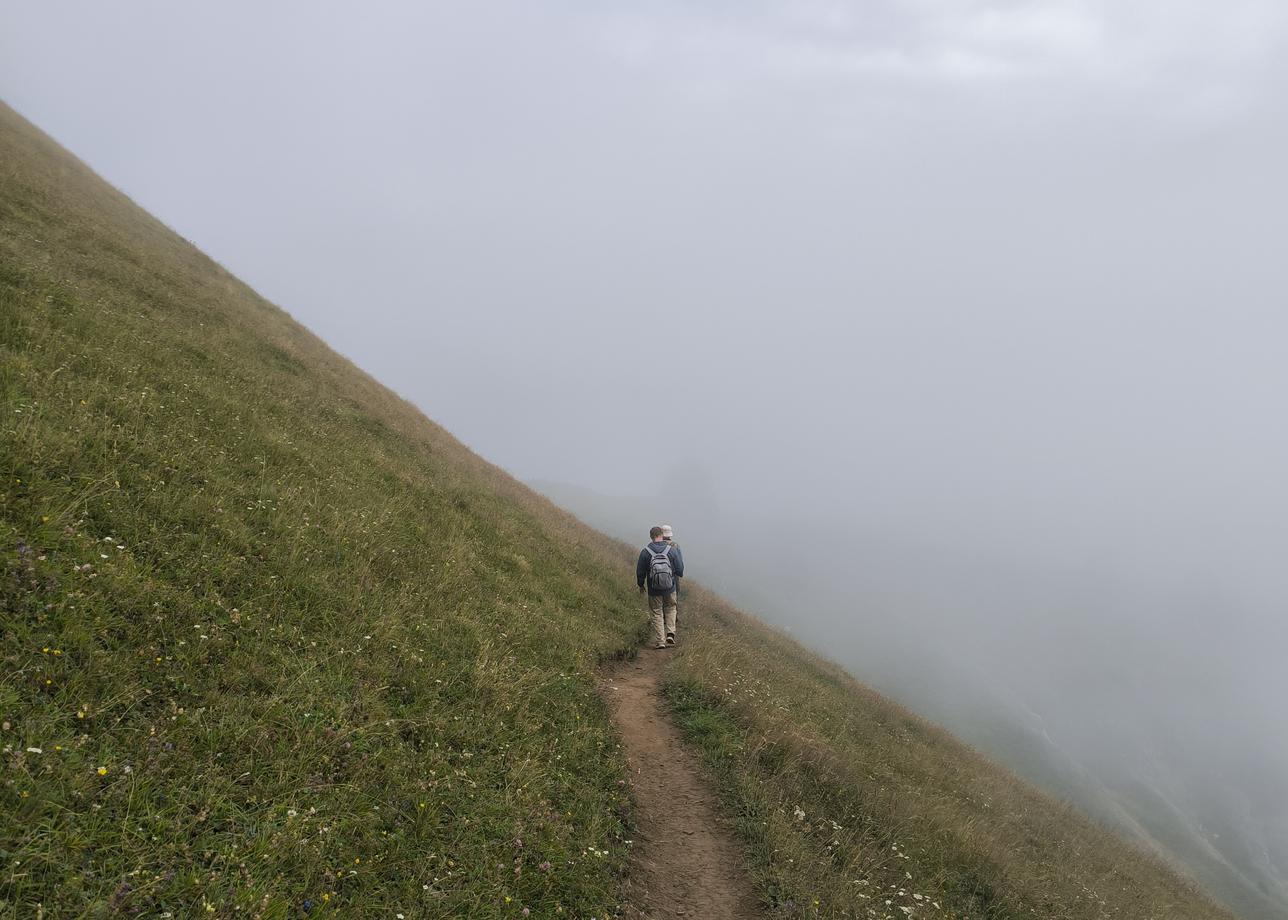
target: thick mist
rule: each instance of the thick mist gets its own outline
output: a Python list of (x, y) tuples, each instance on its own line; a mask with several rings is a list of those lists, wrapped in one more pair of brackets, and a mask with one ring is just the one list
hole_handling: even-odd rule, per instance
[(0, 94), (117, 185), (482, 453), (602, 527), (639, 541), (663, 517), (675, 526), (693, 574), (1019, 770), (1183, 864), (1248, 918), (1288, 914), (1288, 667), (1288, 429), (1283, 422), (1288, 234), (1288, 8), (1270, 0), (934, 2), (577, 3), (227, 3), (198, 7), (154, 2), (0, 5)]

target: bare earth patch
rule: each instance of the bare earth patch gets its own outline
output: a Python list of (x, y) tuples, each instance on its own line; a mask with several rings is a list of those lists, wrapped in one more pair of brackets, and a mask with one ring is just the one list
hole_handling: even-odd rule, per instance
[(748, 920), (761, 916), (750, 882), (742, 866), (740, 849), (717, 814), (715, 796), (700, 776), (698, 763), (661, 707), (660, 677), (669, 652), (647, 649), (634, 661), (620, 664), (606, 674), (603, 687), (625, 745), (636, 806), (637, 827), (633, 850), (630, 899), (634, 906), (630, 916), (647, 920), (678, 918), (712, 920)]

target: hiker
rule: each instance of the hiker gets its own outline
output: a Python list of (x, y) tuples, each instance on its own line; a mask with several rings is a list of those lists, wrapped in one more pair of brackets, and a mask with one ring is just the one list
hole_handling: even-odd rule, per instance
[(678, 547), (663, 541), (663, 527), (655, 526), (650, 529), (650, 542), (642, 549), (638, 558), (636, 576), (640, 593), (647, 592), (655, 641), (655, 648), (662, 649), (675, 645), (676, 615), (676, 591), (677, 579), (683, 575), (683, 562)]
[[(674, 541), (672, 527), (668, 524), (662, 524), (662, 540), (671, 545), (674, 550), (678, 565), (678, 571), (682, 573), (684, 566), (682, 552), (678, 543)], [(678, 607), (680, 596), (680, 583), (681, 575), (677, 574), (675, 580), (675, 587), (677, 614), (677, 623), (678, 621)]]

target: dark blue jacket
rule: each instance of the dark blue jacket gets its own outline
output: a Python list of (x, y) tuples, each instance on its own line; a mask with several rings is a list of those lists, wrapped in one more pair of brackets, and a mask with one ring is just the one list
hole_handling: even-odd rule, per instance
[[(678, 546), (660, 541), (651, 542), (641, 551), (637, 561), (637, 585), (642, 587), (646, 585), (653, 553), (666, 550), (671, 563), (674, 576), (678, 579), (683, 576), (683, 559)], [(649, 596), (658, 596), (668, 592), (656, 591), (651, 585), (647, 587)]]

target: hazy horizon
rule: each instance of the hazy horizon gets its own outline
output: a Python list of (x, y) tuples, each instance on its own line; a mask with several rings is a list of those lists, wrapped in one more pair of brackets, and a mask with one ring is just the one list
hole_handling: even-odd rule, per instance
[[(810, 2), (610, 4), (227, 3), (199, 9), (152, 1), (113, 6), (0, 4), (0, 95), (125, 192), (489, 459), (525, 480), (568, 485), (612, 527), (627, 528), (623, 509), (667, 507), (693, 572), (895, 694), (1096, 809), (1158, 818), (1146, 831), (1253, 918), (1288, 912), (1288, 741), (1278, 710), (1287, 693), (1288, 432), (1278, 420), (1285, 387), (1288, 160), (1288, 7), (1262, 0), (1111, 3), (1107, 0)], [(762, 545), (777, 536), (782, 570), (757, 584)]]

